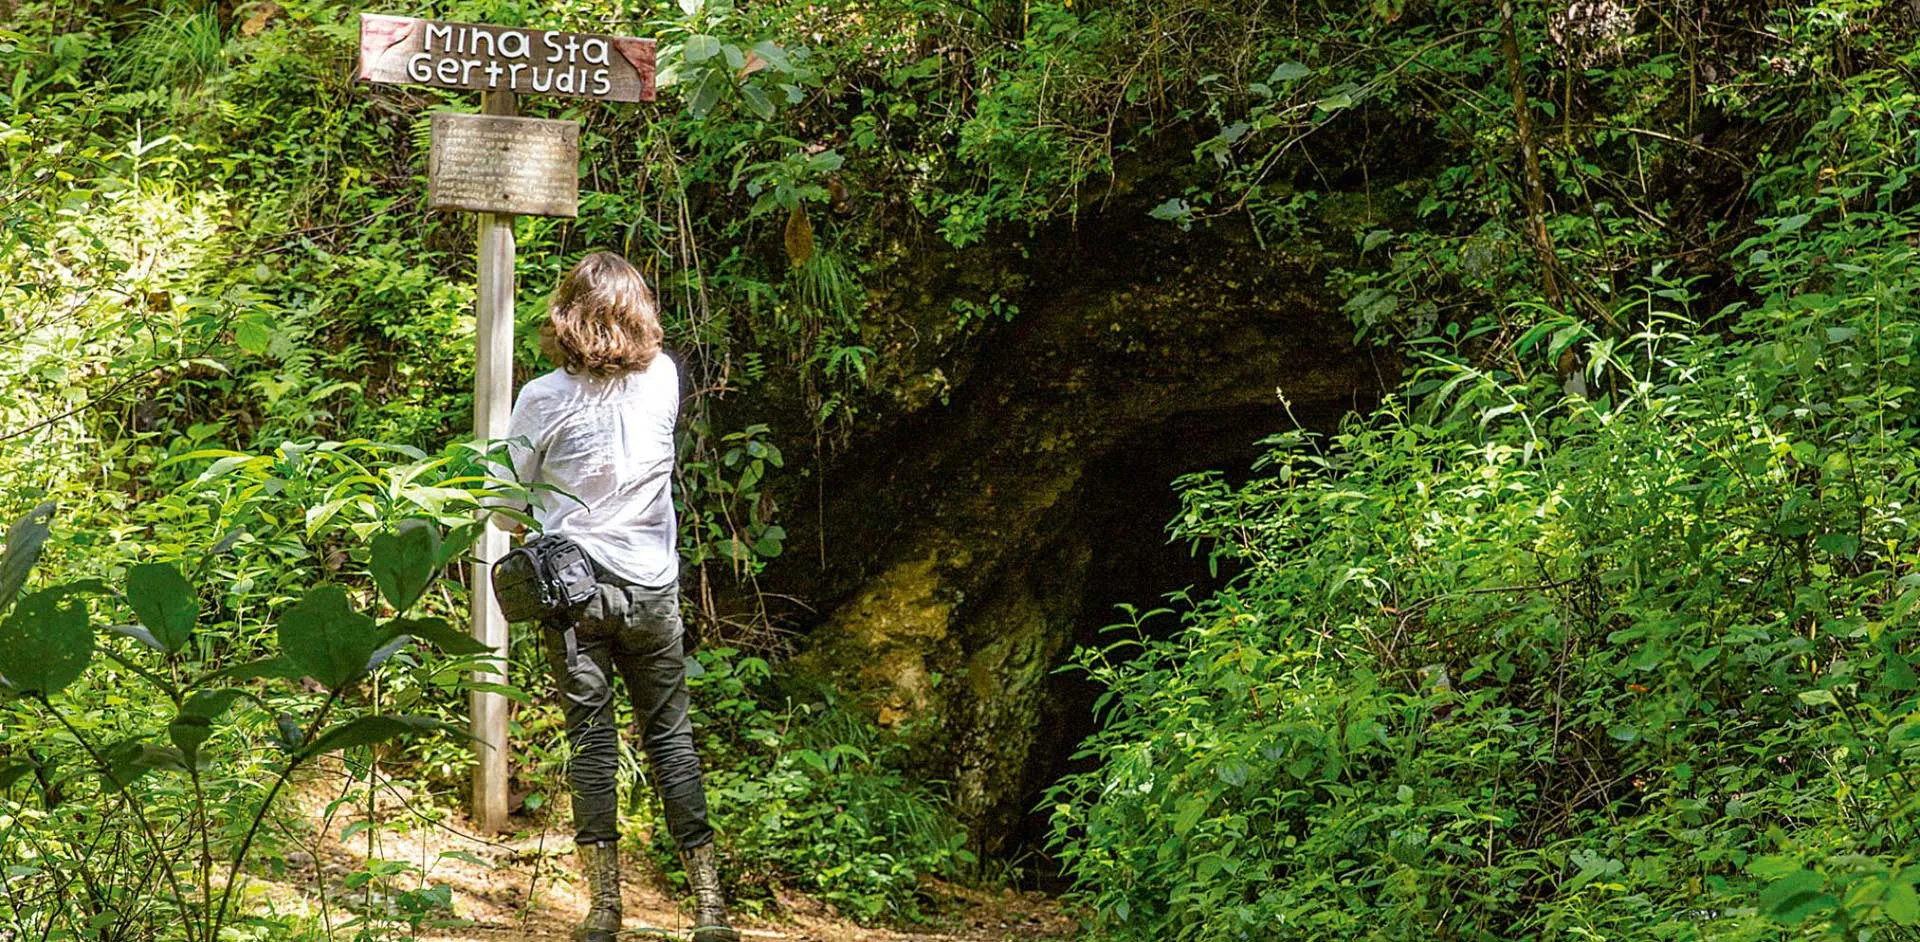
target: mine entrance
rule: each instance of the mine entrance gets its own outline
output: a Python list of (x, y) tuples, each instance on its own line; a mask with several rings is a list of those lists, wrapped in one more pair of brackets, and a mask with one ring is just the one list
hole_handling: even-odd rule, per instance
[[(1142, 431), (1123, 445), (1089, 464), (1081, 486), (1082, 524), (1092, 546), (1072, 647), (1100, 647), (1123, 637), (1114, 626), (1133, 622), (1123, 605), (1143, 614), (1156, 609), (1173, 609), (1144, 619), (1139, 626), (1149, 637), (1164, 638), (1179, 630), (1187, 605), (1181, 598), (1201, 600), (1231, 579), (1238, 571), (1230, 560), (1210, 568), (1204, 547), (1196, 556), (1187, 540), (1171, 540), (1169, 525), (1183, 509), (1174, 481), (1186, 475), (1212, 469), (1236, 485), (1248, 480), (1254, 461), (1269, 448), (1260, 441), (1283, 430), (1299, 427), (1330, 433), (1353, 403), (1295, 404), (1290, 415), (1277, 401), (1271, 405), (1242, 406), (1183, 413)], [(1103, 688), (1081, 672), (1070, 671), (1051, 675), (1041, 741), (1036, 743), (1027, 780), (1036, 784), (1024, 802), (1028, 810), (1010, 847), (1036, 887), (1063, 890), (1056, 863), (1046, 849), (1050, 815), (1042, 806), (1047, 787), (1065, 775), (1091, 770), (1095, 760), (1072, 758), (1098, 725), (1092, 707)]]

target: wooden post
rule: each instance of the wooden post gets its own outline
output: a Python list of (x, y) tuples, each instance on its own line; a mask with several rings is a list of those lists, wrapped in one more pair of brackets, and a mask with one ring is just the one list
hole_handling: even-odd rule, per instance
[[(512, 386), (515, 270), (513, 215), (484, 213), (478, 215), (477, 308), (474, 436), (492, 441), (506, 436), (510, 414)], [(507, 829), (509, 761), (506, 700), (499, 692), (471, 692), (471, 728), (477, 754), (473, 782), (473, 822), (482, 833), (499, 833)], [(490, 566), (508, 550), (508, 534), (495, 524), (490, 513), (483, 511), (484, 530), (477, 543), (472, 575), (472, 636), (493, 648), (499, 660), (498, 671), (476, 671), (476, 681), (505, 684), (509, 652), (508, 627), (491, 592)], [(513, 92), (483, 92), (481, 111), (487, 115), (516, 116), (517, 100)]]

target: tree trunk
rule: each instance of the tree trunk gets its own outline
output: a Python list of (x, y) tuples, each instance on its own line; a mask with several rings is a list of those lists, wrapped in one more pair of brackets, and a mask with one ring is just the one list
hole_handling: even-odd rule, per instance
[(1513, 0), (1502, 0), (1500, 8), (1502, 50), (1507, 66), (1514, 104), (1516, 131), (1523, 159), (1524, 188), (1527, 207), (1527, 231), (1540, 260), (1543, 292), (1554, 309), (1564, 309), (1556, 276), (1557, 262), (1545, 221), (1545, 193), (1531, 121), (1530, 108), (1523, 81), (1523, 72), (1515, 22)]

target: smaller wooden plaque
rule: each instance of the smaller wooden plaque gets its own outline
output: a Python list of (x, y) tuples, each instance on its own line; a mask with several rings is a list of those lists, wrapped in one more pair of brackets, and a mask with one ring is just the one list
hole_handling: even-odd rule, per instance
[(523, 215), (577, 217), (579, 148), (577, 122), (439, 112), (432, 115), (428, 199), (430, 209)]

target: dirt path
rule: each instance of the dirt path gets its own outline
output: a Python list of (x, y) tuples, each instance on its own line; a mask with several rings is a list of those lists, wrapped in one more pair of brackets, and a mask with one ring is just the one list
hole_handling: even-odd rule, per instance
[[(314, 780), (302, 787), (297, 800), (312, 826), (305, 835), (287, 835), (286, 871), (254, 885), (274, 910), (303, 912), (336, 928), (371, 910), (393, 913), (391, 902), (383, 906), (378, 888), (352, 884), (373, 859), (403, 870), (385, 881), (395, 892), (443, 884), (451, 888), (453, 913), (461, 925), (423, 926), (417, 937), (425, 942), (566, 941), (585, 909), (585, 884), (575, 863), (571, 838), (564, 829), (550, 826), (507, 839), (487, 840), (474, 835), (460, 812), (419, 807), (400, 786), (384, 786), (374, 810), (381, 827), (368, 826), (363, 808), (342, 803), (324, 780)], [(1075, 939), (1077, 926), (1052, 899), (1039, 894), (978, 890), (941, 884), (931, 888), (933, 917), (924, 928), (868, 928), (840, 918), (825, 903), (785, 892), (753, 913), (739, 913), (736, 922), (745, 939), (802, 942), (1001, 942)], [(628, 939), (685, 938), (693, 923), (666, 880), (641, 854), (628, 853), (623, 895)]]

